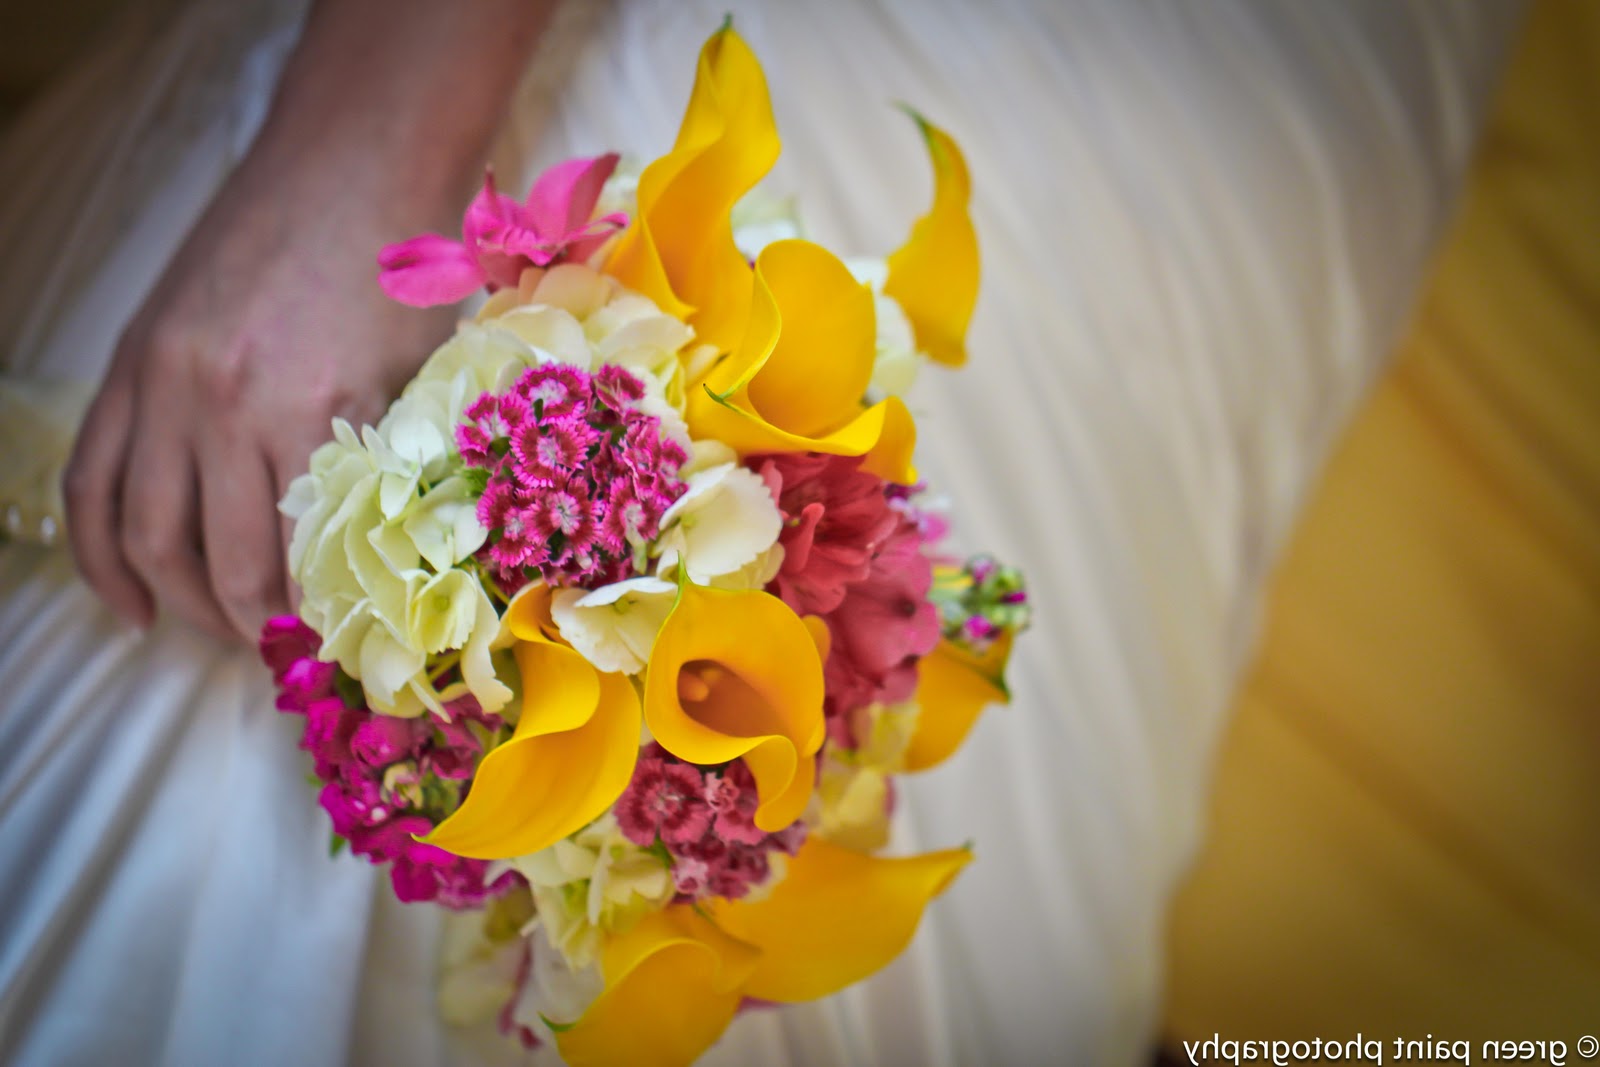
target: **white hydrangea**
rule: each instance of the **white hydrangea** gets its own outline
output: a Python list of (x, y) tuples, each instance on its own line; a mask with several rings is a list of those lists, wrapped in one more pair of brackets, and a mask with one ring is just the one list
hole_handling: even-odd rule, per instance
[(694, 471), (687, 479), (688, 489), (663, 514), (656, 548), (662, 572), (681, 565), (691, 581), (702, 585), (745, 568), (773, 547), (782, 529), (782, 516), (765, 482), (754, 472), (730, 462)]
[(429, 678), (437, 656), (458, 651), (464, 685), (489, 712), (503, 708), (512, 693), (495, 675), (490, 652), (500, 637), (500, 615), (470, 560), (489, 536), (477, 519), (474, 493), (455, 446), (454, 433), (466, 407), (485, 391), (505, 391), (526, 368), (559, 361), (591, 371), (608, 362), (627, 367), (647, 384), (643, 408), (662, 419), (664, 432), (687, 446), (679, 350), (692, 342), (692, 331), (613, 279), (583, 265), (569, 264), (546, 271), (521, 303), (461, 328), (433, 353), (376, 427), (355, 428), (336, 419), (333, 439), (314, 452), (308, 473), (294, 480), (280, 508), (297, 521), (289, 552), (291, 573), (303, 590), (301, 615), (324, 639), (321, 655), (361, 682), (371, 707), (389, 714), (415, 715), (456, 695), (437, 691)]
[(654, 577), (635, 577), (591, 591), (576, 589), (556, 589), (551, 602), (551, 614), (563, 637), (590, 663), (602, 671), (636, 674), (645, 667), (656, 637), (677, 600), (677, 585)]
[(622, 835), (614, 816), (609, 812), (579, 832), (535, 854), (512, 860), (511, 865), (529, 881), (535, 903), (535, 922), (572, 969), (581, 971), (595, 962), (607, 933), (627, 928), (645, 915), (664, 906), (676, 892), (671, 873), (661, 856), (635, 845)]

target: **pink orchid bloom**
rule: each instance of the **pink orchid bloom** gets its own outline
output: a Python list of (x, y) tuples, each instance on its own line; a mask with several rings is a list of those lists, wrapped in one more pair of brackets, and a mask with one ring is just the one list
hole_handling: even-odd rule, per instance
[(424, 234), (384, 248), (379, 255), (379, 284), (390, 298), (410, 306), (425, 307), (456, 303), (484, 285), (491, 291), (517, 285), (524, 268), (546, 266), (561, 259), (586, 260), (617, 230), (627, 225), (628, 217), (620, 212), (591, 219), (604, 184), (619, 161), (616, 153), (573, 159), (548, 169), (535, 181), (525, 204), (497, 192), (491, 172), (486, 172), (484, 186), (464, 213), (461, 242), (436, 234)]

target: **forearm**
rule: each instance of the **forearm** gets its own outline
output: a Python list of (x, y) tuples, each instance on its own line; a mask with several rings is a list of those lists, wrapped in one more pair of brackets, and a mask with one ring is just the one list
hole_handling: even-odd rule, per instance
[(268, 117), (250, 155), (258, 170), (281, 174), (283, 163), (318, 154), (339, 164), (317, 169), (370, 198), (400, 231), (442, 227), (458, 214), (482, 168), (510, 97), (558, 0), (473, 0), (464, 4), (437, 0), (318, 0), (309, 14), (299, 45), (287, 64)]

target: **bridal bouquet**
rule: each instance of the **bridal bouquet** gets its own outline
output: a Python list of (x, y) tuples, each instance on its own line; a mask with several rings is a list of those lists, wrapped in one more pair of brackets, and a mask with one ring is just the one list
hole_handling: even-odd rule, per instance
[(963, 157), (946, 134), (918, 118), (936, 171), (934, 206), (886, 263), (850, 265), (803, 239), (765, 240), (794, 227), (785, 210), (746, 197), (779, 152), (764, 77), (748, 47), (726, 26), (707, 42), (676, 146), (630, 181), (615, 175), (617, 156), (573, 160), (546, 171), (521, 202), (486, 184), (464, 215), (462, 241), (427, 234), (383, 250), (380, 282), (405, 304), (447, 304), (487, 287), (483, 310), (434, 353), (375, 428), (339, 423), (281, 505), (296, 521), (289, 564), (304, 593), (299, 616), (269, 622), (260, 642), (286, 711), (300, 714), (335, 844), (388, 868), (396, 896), (464, 912), (471, 930), (449, 941), (440, 1004), (454, 1022), (489, 1016), (527, 1045), (553, 1041), (571, 1065), (688, 1063), (711, 1045), (743, 1006), (823, 997), (878, 970), (908, 944), (924, 907), (971, 858), (966, 848), (884, 859), (895, 774), (933, 766), (955, 750), (985, 704), (1005, 699), (1002, 668), (1029, 610), (1018, 573), (982, 557), (960, 564), (937, 553), (945, 521), (926, 503), (912, 466), (915, 423), (899, 395), (922, 357), (958, 366), (978, 280)]

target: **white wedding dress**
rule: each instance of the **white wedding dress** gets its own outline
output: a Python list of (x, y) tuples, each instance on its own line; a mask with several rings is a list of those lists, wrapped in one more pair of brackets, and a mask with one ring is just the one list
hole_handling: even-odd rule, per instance
[[(908, 100), (958, 137), (972, 166), (984, 285), (964, 373), (925, 370), (916, 395), (923, 471), (953, 501), (959, 539), (1022, 564), (1031, 576), (1038, 619), (1014, 658), (1012, 707), (991, 709), (958, 759), (905, 785), (898, 821), (900, 848), (976, 842), (978, 860), (931, 909), (911, 950), (882, 974), (826, 1002), (741, 1016), (708, 1058), (716, 1064), (1141, 1064), (1155, 1042), (1163, 905), (1197, 844), (1212, 751), (1256, 625), (1261, 585), (1323, 455), (1383, 363), (1440, 229), (1517, 16), (1515, 3), (1074, 2), (625, 0), (567, 6), (535, 61), (502, 153), (530, 165), (615, 147), (648, 159), (671, 143), (701, 43), (728, 10), (766, 67), (786, 148), (770, 187), (800, 195), (812, 235), (844, 254), (880, 254), (895, 246), (930, 194), (921, 144), (890, 101)], [(432, 1006), (435, 912), (401, 904), (359, 859), (331, 858), (293, 722), (273, 711), (267, 673), (252, 656), (166, 624), (143, 636), (118, 626), (76, 579), (65, 551), (0, 545), (0, 1061), (31, 1067), (88, 1064), (443, 1064), (512, 1056), (442, 1028)], [(298, 5), (277, 0), (144, 0), (0, 144), (0, 336), (7, 375), (94, 381), (147, 287), (249, 140), (297, 30)]]

